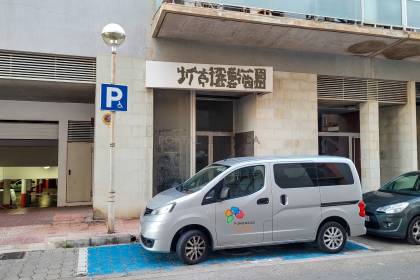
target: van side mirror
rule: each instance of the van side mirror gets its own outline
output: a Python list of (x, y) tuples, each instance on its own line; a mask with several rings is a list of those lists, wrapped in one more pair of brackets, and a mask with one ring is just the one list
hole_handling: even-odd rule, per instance
[(228, 198), (230, 193), (230, 188), (226, 186), (224, 186), (221, 191), (220, 194), (220, 200), (223, 200)]

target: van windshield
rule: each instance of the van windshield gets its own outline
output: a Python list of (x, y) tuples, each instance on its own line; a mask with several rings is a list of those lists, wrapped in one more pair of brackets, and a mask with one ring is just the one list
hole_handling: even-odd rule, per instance
[(220, 174), (229, 168), (229, 166), (222, 165), (218, 164), (213, 164), (203, 169), (197, 173), (192, 177), (177, 187), (176, 188), (177, 190), (181, 192), (190, 194), (200, 190), (208, 183), (211, 181)]

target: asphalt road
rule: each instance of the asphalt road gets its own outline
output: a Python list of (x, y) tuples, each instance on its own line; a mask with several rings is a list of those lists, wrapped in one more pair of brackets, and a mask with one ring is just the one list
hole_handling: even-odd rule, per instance
[(328, 280), (405, 280), (415, 280), (420, 279), (420, 249), (411, 250), (378, 252), (372, 252), (348, 256), (330, 257), (319, 259), (313, 259), (294, 262), (274, 262), (266, 261), (259, 263), (213, 267), (206, 269), (196, 269), (193, 267), (187, 267), (177, 271), (166, 273), (156, 273), (140, 274), (129, 276), (124, 276), (113, 278), (128, 280), (134, 279), (195, 280), (204, 280), (208, 279), (227, 280), (253, 280), (257, 279), (266, 280), (272, 279), (281, 280), (313, 280), (317, 279)]
[[(169, 280), (204, 280), (208, 279), (227, 280), (253, 280), (257, 279), (294, 280), (313, 280), (317, 279), (328, 280), (393, 280), (400, 279), (415, 280), (420, 279), (420, 246), (409, 245), (406, 241), (384, 239), (373, 237), (361, 237), (352, 240), (370, 246), (371, 250), (351, 252), (347, 254), (335, 255), (305, 259), (287, 260), (277, 258), (248, 261), (234, 261), (193, 266), (180, 266), (164, 270), (140, 271), (118, 275), (114, 274), (96, 277), (93, 279), (119, 279), (123, 280), (144, 279)], [(10, 280), (15, 279), (24, 280), (49, 279), (83, 280), (92, 279), (88, 277), (75, 277), (77, 268), (79, 249), (56, 249), (52, 250), (27, 252), (24, 258), (12, 260), (0, 260), (0, 280)]]

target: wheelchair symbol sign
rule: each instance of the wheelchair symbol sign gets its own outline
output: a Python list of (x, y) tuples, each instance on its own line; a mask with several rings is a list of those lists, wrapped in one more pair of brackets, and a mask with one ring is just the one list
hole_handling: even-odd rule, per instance
[(127, 111), (128, 86), (124, 85), (106, 84), (101, 84), (101, 110), (114, 111)]

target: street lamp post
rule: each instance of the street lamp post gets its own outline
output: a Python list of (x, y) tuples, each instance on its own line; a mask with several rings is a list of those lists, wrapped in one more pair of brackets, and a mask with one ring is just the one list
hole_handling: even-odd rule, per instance
[[(109, 197), (108, 202), (107, 225), (107, 231), (109, 234), (115, 232), (115, 200), (114, 171), (113, 165), (115, 149), (116, 144), (115, 141), (115, 111), (111, 111), (110, 136), (109, 163)], [(102, 38), (107, 45), (111, 47), (111, 84), (115, 84), (116, 65), (116, 61), (117, 47), (121, 45), (125, 41), (126, 35), (124, 30), (119, 24), (111, 23), (106, 25), (103, 29), (101, 34)]]

